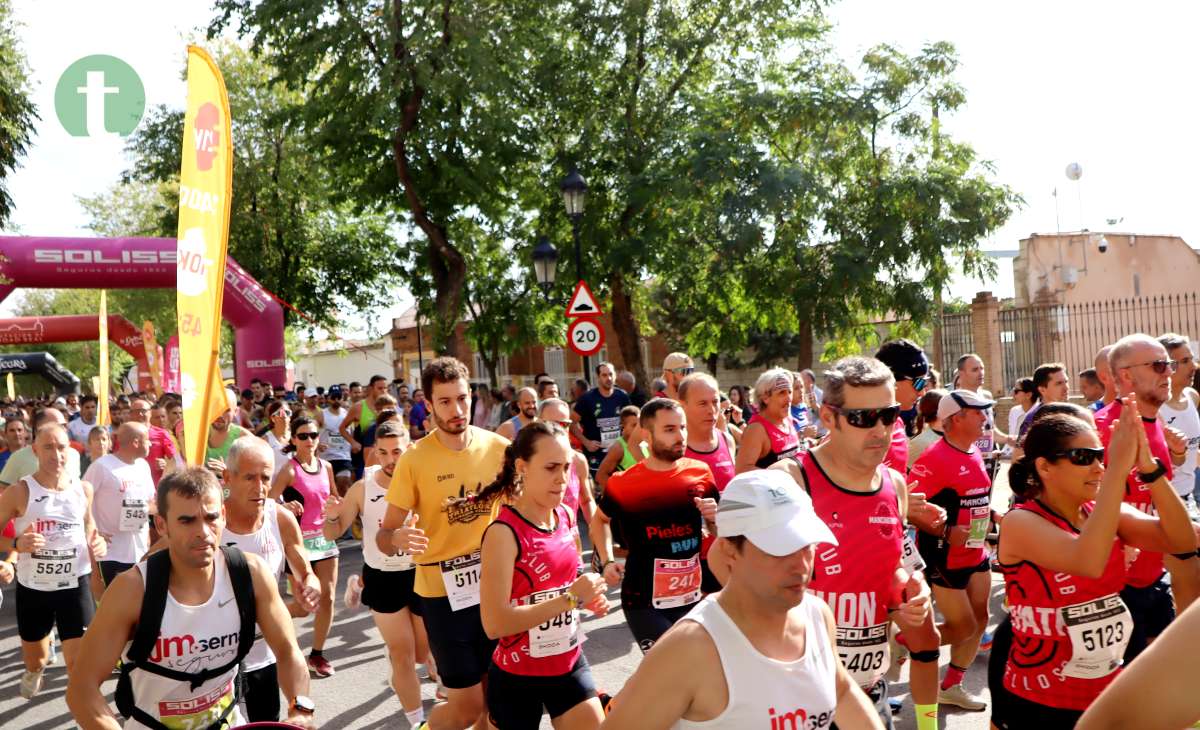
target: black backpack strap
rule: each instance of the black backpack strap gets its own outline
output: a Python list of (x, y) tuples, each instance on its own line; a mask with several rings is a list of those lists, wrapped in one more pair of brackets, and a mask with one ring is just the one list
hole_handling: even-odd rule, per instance
[(232, 546), (221, 546), (221, 550), (225, 557), (228, 572), (235, 595), (240, 621), (240, 629), (238, 650), (235, 662), (240, 663), (249, 652), (254, 642), (257, 622), (255, 593), (250, 569), (245, 556), (239, 548)]
[(126, 717), (133, 717), (132, 713), (136, 712), (130, 675), (131, 670), (147, 661), (158, 639), (167, 596), (170, 570), (169, 550), (162, 550), (149, 556), (146, 561), (144, 593), (138, 622), (131, 645), (122, 664), (114, 699), (121, 714)]

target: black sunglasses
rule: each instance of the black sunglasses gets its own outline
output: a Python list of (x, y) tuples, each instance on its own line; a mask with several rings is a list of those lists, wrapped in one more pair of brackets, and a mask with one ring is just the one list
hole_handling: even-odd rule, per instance
[(1157, 361), (1146, 362), (1125, 366), (1121, 369), (1130, 369), (1134, 367), (1145, 366), (1151, 367), (1156, 374), (1160, 375), (1165, 374), (1168, 370), (1173, 373), (1177, 370), (1179, 364), (1173, 360), (1155, 360)]
[(695, 367), (679, 367), (669, 369), (669, 371), (677, 375), (685, 377), (695, 372)]
[(865, 429), (874, 427), (877, 423), (882, 422), (884, 426), (892, 426), (900, 414), (900, 405), (895, 405), (883, 408), (844, 409), (836, 406), (828, 405), (831, 409), (845, 417), (847, 423), (853, 427)]
[(1052, 455), (1055, 459), (1066, 457), (1073, 464), (1079, 466), (1089, 466), (1096, 462), (1103, 460), (1105, 452), (1103, 448), (1078, 447), (1057, 452)]
[(300, 433), (294, 434), (294, 438), (301, 440), (315, 440), (319, 438), (319, 433), (315, 432), (307, 432), (305, 433)]

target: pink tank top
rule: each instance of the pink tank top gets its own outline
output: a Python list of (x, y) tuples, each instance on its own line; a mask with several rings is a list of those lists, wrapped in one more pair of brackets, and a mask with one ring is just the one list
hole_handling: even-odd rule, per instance
[[(518, 545), (518, 557), (514, 566), (510, 599), (514, 605), (530, 605), (554, 599), (567, 589), (576, 578), (579, 558), (573, 533), (574, 518), (563, 505), (555, 509), (556, 525), (549, 531), (533, 525), (512, 506), (503, 505), (493, 525), (501, 524), (512, 530)], [(567, 674), (578, 660), (584, 635), (580, 623), (579, 610), (574, 610), (559, 615), (549, 621), (518, 634), (501, 638), (494, 651), (493, 661), (497, 667), (508, 673), (527, 676), (558, 676)]]
[(770, 440), (771, 451), (756, 462), (757, 468), (767, 468), (772, 464), (783, 459), (795, 456), (799, 449), (799, 438), (792, 425), (792, 421), (790, 417), (786, 420), (787, 430), (782, 429), (764, 417), (759, 412), (751, 418), (750, 423), (760, 423), (764, 428)]
[(330, 485), (328, 481), (328, 474), (323, 460), (318, 459), (319, 471), (315, 474), (311, 474), (305, 470), (294, 457), (291, 461), (293, 472), (292, 485), (303, 497), (304, 511), (299, 521), (302, 532), (307, 534), (321, 530), (324, 522), (323, 511), (324, 505), (330, 495)]
[[(685, 456), (702, 462), (708, 465), (713, 476), (718, 491), (722, 492), (727, 484), (735, 475), (734, 461), (730, 450), (727, 436), (723, 433), (718, 432), (718, 445), (714, 450), (707, 452), (694, 451), (689, 445), (685, 451)], [(715, 540), (715, 536), (707, 535), (702, 538), (700, 554), (702, 560), (706, 560), (708, 552)]]

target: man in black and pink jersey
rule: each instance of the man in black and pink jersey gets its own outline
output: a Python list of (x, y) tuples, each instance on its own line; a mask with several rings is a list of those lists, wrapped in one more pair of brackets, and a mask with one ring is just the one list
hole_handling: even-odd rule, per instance
[[(1120, 593), (1134, 619), (1134, 630), (1125, 653), (1126, 664), (1131, 661), (1174, 620), (1177, 608), (1180, 612), (1194, 601), (1200, 588), (1200, 561), (1194, 553), (1174, 555), (1128, 549), (1127, 559), (1136, 554), (1127, 570), (1126, 588)], [(1186, 441), (1178, 432), (1166, 428), (1158, 415), (1160, 407), (1170, 399), (1170, 379), (1175, 367), (1166, 350), (1156, 339), (1144, 334), (1133, 334), (1123, 338), (1113, 345), (1108, 355), (1112, 378), (1120, 395), (1135, 394), (1151, 451), (1169, 481), (1173, 476), (1173, 468), (1183, 462), (1187, 450)], [(1143, 478), (1133, 470), (1128, 477), (1124, 501), (1151, 515), (1157, 514), (1149, 486), (1156, 478)], [(1119, 398), (1095, 413), (1096, 427), (1102, 442), (1107, 446), (1114, 423), (1124, 408)], [(1169, 584), (1165, 579), (1164, 567), (1171, 572)]]
[(888, 623), (895, 620), (902, 632), (901, 637), (912, 653), (911, 684), (919, 730), (937, 730), (937, 666), (939, 637), (930, 608), (929, 589), (915, 563), (902, 559), (907, 492), (902, 473), (883, 464), (899, 414), (893, 374), (885, 364), (873, 358), (853, 357), (840, 360), (827, 374), (820, 419), (830, 435), (827, 440), (795, 461), (787, 460), (771, 467), (785, 471), (810, 494), (816, 512), (837, 538), (837, 545), (819, 549), (809, 588), (829, 604), (837, 624), (839, 653), (851, 676), (869, 694), (886, 728), (892, 725), (885, 674), (889, 666)]
[(790, 410), (793, 394), (793, 377), (790, 371), (780, 368), (772, 368), (761, 374), (755, 384), (754, 395), (758, 408), (743, 432), (735, 466), (738, 474), (757, 468), (766, 468), (780, 460), (794, 458), (800, 447), (800, 442)]
[[(707, 464), (712, 474), (718, 491), (723, 492), (725, 487), (735, 475), (735, 459), (736, 449), (733, 439), (726, 431), (717, 427), (720, 399), (720, 394), (717, 381), (709, 375), (702, 373), (694, 373), (682, 379), (677, 388), (678, 399), (682, 406), (686, 417), (687, 433), (685, 456)], [(707, 556), (715, 537), (711, 535), (702, 538), (700, 554), (702, 574), (702, 592), (706, 594), (719, 591), (722, 587), (708, 567)]]
[[(590, 534), (596, 537), (595, 549), (601, 562), (601, 572), (611, 586), (620, 581), (622, 606), (629, 629), (642, 650), (646, 651), (701, 598), (702, 573), (699, 556), (701, 540), (706, 525), (710, 534), (715, 533), (716, 499), (719, 495), (709, 467), (702, 462), (684, 457), (687, 432), (683, 410), (675, 400), (655, 397), (641, 410), (641, 427), (649, 434), (650, 456), (609, 479), (592, 519)], [(616, 523), (629, 550), (624, 566), (613, 560), (611, 523)]]
[(993, 519), (990, 504), (992, 482), (978, 442), (987, 422), (987, 410), (996, 404), (979, 396), (973, 390), (959, 389), (942, 396), (936, 413), (944, 434), (917, 458), (909, 472), (909, 490), (924, 493), (928, 502), (946, 509), (947, 519), (941, 530), (919, 532), (917, 540), (937, 605), (945, 621), (939, 628), (942, 642), (951, 645), (950, 665), (939, 690), (938, 701), (972, 711), (983, 711), (988, 704), (968, 695), (960, 682), (980, 649), (980, 639), (987, 625), (991, 580), (990, 561), (985, 541)]

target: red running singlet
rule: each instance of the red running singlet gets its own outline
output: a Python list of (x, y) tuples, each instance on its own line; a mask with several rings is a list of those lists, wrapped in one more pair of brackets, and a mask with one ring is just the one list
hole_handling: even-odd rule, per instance
[[(1068, 668), (1079, 649), (1103, 647), (1113, 642), (1119, 642), (1117, 663), (1133, 624), (1119, 626), (1113, 621), (1099, 621), (1100, 635), (1093, 629), (1075, 645), (1067, 629), (1067, 615), (1102, 619), (1108, 614), (1117, 614), (1116, 605), (1120, 600), (1119, 593), (1125, 584), (1124, 549), (1120, 539), (1115, 539), (1103, 575), (1096, 579), (1049, 571), (1025, 560), (1012, 565), (1001, 564), (1013, 633), (1013, 640), (1004, 671), (1004, 687), (1015, 695), (1044, 706), (1072, 710), (1085, 710), (1119, 673), (1120, 668), (1104, 666), (1082, 674), (1104, 675), (1087, 678)], [(1029, 500), (1013, 507), (1033, 512), (1062, 530), (1079, 534), (1070, 523), (1037, 500)], [(1090, 513), (1093, 502), (1084, 507)]]
[(798, 458), (816, 514), (825, 522), (838, 540), (838, 546), (822, 545), (818, 547), (809, 589), (829, 605), (837, 622), (838, 650), (853, 679), (864, 688), (873, 687), (888, 669), (887, 629), (889, 601), (894, 572), (901, 563), (903, 528), (897, 493), (890, 469), (880, 465), (880, 486), (873, 492), (855, 492), (837, 485), (826, 474), (813, 453), (805, 452)]
[(786, 430), (779, 427), (764, 417), (759, 413), (755, 413), (750, 420), (750, 423), (758, 423), (762, 425), (768, 435), (771, 451), (756, 461), (756, 468), (766, 468), (776, 462), (796, 455), (799, 450), (799, 439), (790, 416), (785, 420)]
[[(545, 530), (531, 523), (510, 505), (503, 505), (497, 518), (488, 529), (501, 525), (511, 529), (518, 545), (518, 556), (514, 567), (510, 599), (513, 605), (531, 605), (554, 599), (566, 590), (576, 578), (579, 558), (573, 534), (574, 518), (562, 505), (554, 510), (556, 522), (553, 530)], [(579, 657), (584, 636), (580, 623), (578, 610), (573, 610), (522, 633), (501, 638), (493, 654), (493, 662), (501, 669), (512, 674), (531, 676), (557, 676), (569, 673)]]

